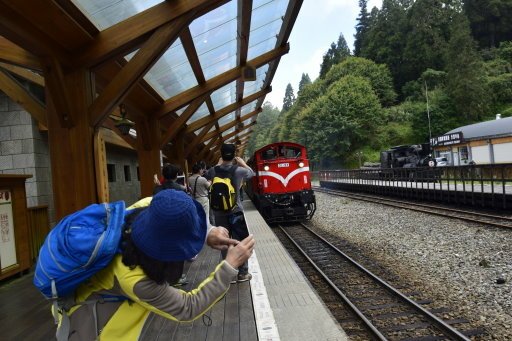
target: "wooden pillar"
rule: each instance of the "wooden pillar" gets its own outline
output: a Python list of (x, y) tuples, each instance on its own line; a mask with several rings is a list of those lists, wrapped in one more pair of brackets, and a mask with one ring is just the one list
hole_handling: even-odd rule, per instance
[(148, 120), (136, 122), (135, 128), (137, 132), (137, 147), (141, 192), (141, 197), (152, 196), (155, 185), (153, 181), (154, 174), (161, 174), (160, 138), (161, 134), (159, 124), (156, 119), (148, 119)]
[(52, 176), (52, 181), (56, 218), (59, 219), (73, 212), (97, 201), (93, 138), (94, 138), (94, 131), (90, 123), (88, 108), (93, 99), (94, 89), (94, 81), (90, 72), (83, 69), (74, 71), (64, 75), (58, 65), (53, 65), (45, 69), (47, 117)]

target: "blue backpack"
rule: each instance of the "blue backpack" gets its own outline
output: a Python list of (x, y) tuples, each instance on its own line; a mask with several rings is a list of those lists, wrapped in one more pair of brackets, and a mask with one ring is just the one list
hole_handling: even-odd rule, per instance
[(36, 266), (33, 283), (42, 293), (45, 297), (55, 301), (73, 293), (78, 286), (100, 270), (106, 267), (120, 250), (120, 244), (125, 215), (125, 204), (122, 200), (114, 203), (93, 204), (62, 219), (50, 232), (41, 248)]

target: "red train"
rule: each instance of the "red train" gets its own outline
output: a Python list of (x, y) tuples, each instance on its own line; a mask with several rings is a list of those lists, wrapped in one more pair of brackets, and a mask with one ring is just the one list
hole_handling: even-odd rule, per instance
[(286, 142), (278, 142), (263, 147), (256, 151), (248, 163), (252, 167), (256, 174), (247, 184), (247, 192), (262, 215), (269, 223), (283, 221), (295, 221), (309, 219), (313, 216), (316, 209), (315, 195), (311, 188), (311, 180), (307, 155), (305, 147), (296, 143)]

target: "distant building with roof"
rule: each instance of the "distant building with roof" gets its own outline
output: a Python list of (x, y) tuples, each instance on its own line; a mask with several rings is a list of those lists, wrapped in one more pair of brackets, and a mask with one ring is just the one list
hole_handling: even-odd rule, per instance
[(435, 137), (431, 139), (431, 145), (436, 157), (447, 157), (450, 166), (466, 165), (473, 161), (478, 165), (487, 164), (512, 163), (512, 117), (502, 118), (498, 114), (495, 120), (487, 121), (460, 127), (452, 130), (441, 136)]

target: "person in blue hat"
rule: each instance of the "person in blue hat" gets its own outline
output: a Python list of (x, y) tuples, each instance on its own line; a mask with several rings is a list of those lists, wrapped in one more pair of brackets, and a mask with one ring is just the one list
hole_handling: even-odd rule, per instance
[[(194, 290), (186, 292), (169, 285), (176, 282), (182, 274), (183, 261), (187, 260), (199, 253), (205, 242), (207, 234), (207, 225), (206, 216), (201, 204), (182, 191), (167, 189), (156, 194), (146, 209), (134, 209), (125, 220), (122, 254), (116, 256), (109, 266), (99, 272), (77, 289), (73, 306), (68, 313), (70, 319), (69, 340), (139, 340), (148, 315), (152, 312), (169, 319), (177, 321), (192, 321), (199, 317), (224, 296), (228, 289), (231, 281), (237, 276), (237, 268), (246, 261), (252, 253), (255, 243), (252, 235), (243, 240), (235, 246), (229, 245), (226, 257), (204, 281)], [(101, 300), (102, 295), (124, 298), (116, 301)], [(221, 248), (220, 243), (214, 246)]]

